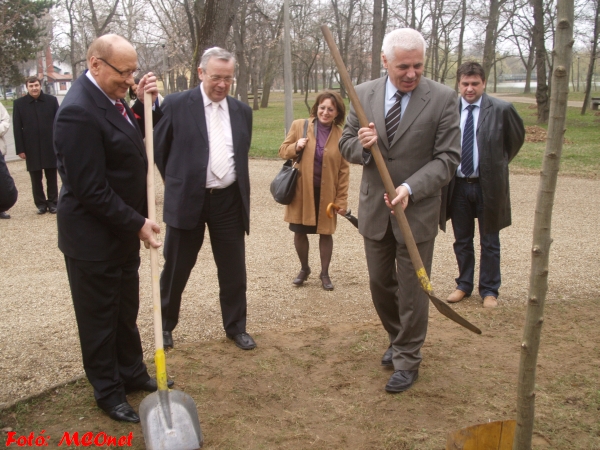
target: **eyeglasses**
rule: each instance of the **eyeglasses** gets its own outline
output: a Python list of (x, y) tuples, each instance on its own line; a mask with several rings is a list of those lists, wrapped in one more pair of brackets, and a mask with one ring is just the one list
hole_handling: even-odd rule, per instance
[(97, 59), (103, 62), (109, 66), (118, 73), (123, 79), (127, 79), (131, 77), (136, 77), (139, 73), (139, 69), (122, 71), (118, 69), (103, 59), (98, 57)]
[(230, 84), (235, 81), (235, 78), (233, 77), (210, 76), (208, 76), (208, 77), (209, 79), (217, 84), (223, 82), (227, 84)]

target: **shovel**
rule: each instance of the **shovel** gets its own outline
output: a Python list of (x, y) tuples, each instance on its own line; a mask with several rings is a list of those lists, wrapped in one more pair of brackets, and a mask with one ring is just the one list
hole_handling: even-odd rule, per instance
[[(422, 288), (436, 308), (440, 313), (476, 334), (481, 334), (481, 330), (461, 316), (448, 305), (436, 297), (421, 258), (413, 235), (401, 205), (394, 205), (394, 213), (401, 231), (414, 268)], [(360, 102), (330, 30), (326, 25), (322, 25), (321, 29), (335, 62), (342, 81), (353, 105), (361, 127), (368, 127), (369, 122)], [(396, 190), (378, 146), (374, 144), (370, 149), (390, 200), (396, 197)]]
[[(194, 450), (202, 447), (203, 439), (196, 406), (194, 401), (189, 395), (177, 390), (169, 390), (167, 385), (166, 361), (163, 345), (160, 292), (159, 283), (158, 250), (150, 245), (155, 344), (155, 361), (158, 390), (144, 398), (140, 405), (139, 411), (146, 448), (150, 450)], [(156, 212), (154, 178), (154, 162), (152, 108), (152, 95), (146, 91), (144, 99), (145, 129), (145, 140), (148, 163), (147, 188), (148, 216), (150, 220), (156, 221)]]

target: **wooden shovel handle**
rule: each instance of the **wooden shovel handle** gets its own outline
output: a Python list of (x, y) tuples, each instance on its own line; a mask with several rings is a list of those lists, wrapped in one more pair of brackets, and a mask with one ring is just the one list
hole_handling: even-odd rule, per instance
[[(158, 249), (150, 246), (150, 255), (153, 305), (155, 348), (155, 358), (157, 385), (159, 390), (168, 390), (167, 384), (166, 363), (163, 344), (161, 307), (159, 275)], [(156, 217), (154, 160), (152, 108), (153, 101), (151, 92), (144, 92), (144, 109), (145, 143), (148, 163), (147, 184), (147, 188), (148, 218), (156, 223)]]

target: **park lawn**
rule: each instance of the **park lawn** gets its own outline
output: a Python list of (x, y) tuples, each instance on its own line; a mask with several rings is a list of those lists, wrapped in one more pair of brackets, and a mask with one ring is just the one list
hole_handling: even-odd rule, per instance
[[(561, 162), (561, 174), (565, 175), (592, 178), (597, 178), (600, 173), (600, 117), (595, 115), (593, 111), (588, 111), (585, 116), (580, 116), (580, 108), (569, 107), (567, 115), (567, 128)], [(254, 112), (253, 135), (250, 153), (251, 157), (270, 158), (277, 158), (279, 147), (284, 139), (284, 100), (283, 93), (275, 92), (271, 94), (269, 107)], [(536, 173), (541, 169), (542, 158), (546, 145), (544, 141), (535, 143), (531, 142), (526, 142), (517, 156), (511, 163), (511, 169), (519, 172)], [(535, 105), (523, 103), (515, 103), (515, 107), (523, 119), (526, 126), (537, 126), (537, 119)], [(294, 119), (308, 117), (303, 94), (294, 94)], [(317, 94), (311, 93), (309, 97), (309, 105), (313, 102)], [(547, 124), (541, 127), (547, 130)]]
[[(568, 107), (566, 124), (565, 141), (562, 151), (560, 173), (564, 175), (591, 178), (598, 178), (600, 171), (600, 117), (593, 112), (588, 111), (585, 116), (580, 116), (580, 108)], [(546, 142), (526, 142), (511, 164), (511, 169), (526, 172), (540, 172), (542, 164), (542, 157), (545, 150)], [(537, 110), (535, 104), (515, 103), (515, 107), (523, 119), (526, 127), (531, 126), (537, 126)], [(547, 130), (547, 125), (540, 125), (543, 129)]]

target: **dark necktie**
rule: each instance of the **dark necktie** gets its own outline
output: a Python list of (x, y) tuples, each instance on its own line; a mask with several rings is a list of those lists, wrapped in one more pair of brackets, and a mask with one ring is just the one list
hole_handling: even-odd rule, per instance
[(401, 117), (401, 101), (404, 94), (397, 90), (395, 94), (396, 100), (394, 104), (390, 109), (387, 114), (385, 119), (386, 127), (386, 131), (388, 139), (388, 143), (391, 144), (393, 140), (396, 131)]
[(115, 105), (121, 115), (129, 122), (129, 120), (124, 106), (120, 100), (118, 99), (117, 98)]
[(470, 105), (466, 108), (468, 109), (468, 114), (463, 132), (462, 141), (461, 171), (464, 177), (467, 178), (473, 174), (474, 170), (473, 160), (474, 140), (475, 135), (474, 132), (474, 124), (473, 111), (476, 105)]

